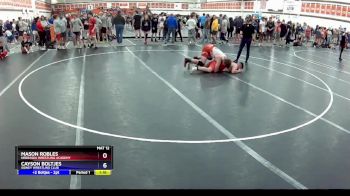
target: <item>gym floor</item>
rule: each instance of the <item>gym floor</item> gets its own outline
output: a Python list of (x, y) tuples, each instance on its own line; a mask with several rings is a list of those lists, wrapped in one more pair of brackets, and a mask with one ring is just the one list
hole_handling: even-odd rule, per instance
[[(310, 48), (252, 47), (249, 63), (244, 73), (236, 75), (220, 74), (190, 73), (183, 68), (183, 57), (200, 55), (201, 46), (173, 45), (154, 45), (144, 46), (142, 40), (128, 39), (129, 45), (121, 47), (102, 47), (98, 49), (78, 49), (39, 51), (27, 55), (13, 54), (0, 63), (0, 188), (34, 189), (101, 189), (198, 189), (346, 189), (350, 189), (350, 122), (349, 118), (350, 100), (350, 55), (344, 53), (343, 62), (338, 63), (338, 51)], [(77, 177), (18, 177), (14, 165), (15, 145), (113, 145), (115, 158), (112, 176), (106, 177), (87, 176)], [(237, 54), (238, 45), (217, 45), (232, 58)]]

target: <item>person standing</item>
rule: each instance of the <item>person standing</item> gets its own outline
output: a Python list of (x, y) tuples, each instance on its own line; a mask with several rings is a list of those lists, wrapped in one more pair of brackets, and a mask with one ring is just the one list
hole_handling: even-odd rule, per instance
[(3, 34), (4, 31), (3, 26), (3, 22), (4, 21), (0, 20), (0, 39), (2, 39), (4, 35)]
[(67, 20), (65, 16), (63, 14), (60, 18), (61, 26), (62, 24), (61, 31), (61, 48), (64, 49), (68, 49), (66, 48), (67, 36), (68, 36), (67, 31)]
[(252, 42), (253, 35), (255, 32), (255, 28), (252, 24), (252, 19), (250, 18), (248, 18), (246, 24), (244, 24), (240, 33), (241, 37), (242, 37), (239, 49), (239, 51), (236, 58), (235, 62), (237, 63), (240, 57), (242, 51), (245, 45), (247, 46), (247, 51), (246, 58), (245, 62), (247, 63), (249, 58), (251, 42)]
[(207, 17), (204, 27), (204, 32), (203, 37), (201, 42), (202, 44), (210, 42), (211, 26), (211, 22), (209, 14), (207, 14), (207, 16), (205, 17)]
[(57, 50), (62, 49), (63, 49), (62, 46), (62, 34), (61, 36), (62, 28), (62, 23), (60, 18), (56, 15), (53, 16), (54, 20), (53, 24), (54, 26), (54, 30), (56, 37), (57, 46)]
[(172, 43), (176, 42), (175, 41), (175, 34), (177, 26), (177, 20), (173, 14), (170, 14), (170, 15), (166, 21), (166, 23), (168, 30), (167, 34), (167, 38), (165, 42), (166, 45), (168, 41), (169, 43), (170, 37), (170, 33), (172, 36)]
[(168, 16), (165, 15), (165, 19), (163, 24), (163, 28), (162, 33), (163, 31), (163, 36), (162, 41), (165, 41), (166, 39), (166, 37), (168, 33), (168, 26), (167, 22)]
[(194, 45), (196, 42), (196, 34), (197, 22), (195, 18), (195, 13), (192, 13), (189, 20), (186, 23), (186, 24), (188, 31), (188, 44), (190, 45)]
[(102, 40), (102, 36), (101, 32), (102, 26), (102, 22), (100, 18), (101, 18), (102, 14), (101, 12), (100, 15), (95, 14), (94, 17), (96, 21), (96, 36), (97, 42), (101, 42)]
[(104, 41), (108, 42), (107, 32), (108, 26), (108, 19), (107, 14), (108, 13), (104, 12), (100, 19), (101, 21), (101, 32), (102, 42), (106, 42)]
[(259, 24), (259, 46), (262, 46), (263, 44), (264, 39), (265, 41), (266, 29), (266, 23), (265, 18), (262, 18)]
[(121, 15), (121, 11), (119, 10), (118, 9), (117, 14), (112, 20), (112, 23), (115, 27), (116, 31), (117, 43), (120, 44), (122, 43), (123, 39), (123, 34), (125, 23), (125, 18)]
[(18, 40), (21, 44), (22, 41), (24, 32), (26, 32), (28, 29), (28, 25), (24, 20), (23, 21), (21, 17), (18, 18), (18, 24), (17, 22), (18, 28), (17, 26), (18, 30)]
[(162, 41), (164, 41), (164, 27), (165, 19), (166, 19), (164, 15), (161, 13), (159, 17), (159, 35), (158, 40), (159, 40), (161, 39), (161, 35), (162, 37)]
[(86, 48), (86, 44), (85, 44), (88, 39), (88, 27), (89, 29), (87, 14), (83, 14), (81, 17), (81, 22), (83, 23), (82, 38), (84, 48)]
[(66, 38), (68, 41), (71, 37), (72, 38), (73, 35), (72, 34), (71, 19), (72, 18), (71, 14), (67, 14), (66, 17), (67, 24), (66, 29), (67, 27), (66, 33), (67, 33)]
[(293, 41), (295, 41), (291, 38), (293, 33), (292, 27), (293, 29), (292, 24), (290, 20), (287, 24), (287, 31), (285, 39), (286, 41), (286, 46), (289, 46), (289, 42), (290, 43)]
[(93, 46), (96, 50), (97, 48), (97, 21), (96, 19), (91, 12), (88, 14), (89, 26), (88, 35), (89, 39), (88, 37), (89, 42), (88, 47), (92, 48)]
[(141, 21), (142, 17), (139, 13), (137, 10), (133, 18), (133, 21), (135, 33), (135, 38), (141, 38)]
[(39, 17), (35, 17), (37, 18), (33, 18), (35, 19), (33, 20), (31, 25), (32, 35), (33, 36), (32, 39), (34, 45), (37, 45), (38, 32), (37, 27), (37, 23), (39, 19)]
[(41, 50), (45, 50), (46, 42), (46, 29), (48, 25), (47, 21), (46, 21), (44, 16), (40, 16), (42, 17), (38, 20), (37, 24), (37, 28), (39, 37), (39, 49)]
[(244, 22), (241, 16), (239, 16), (239, 17), (235, 19), (237, 21), (234, 21), (235, 27), (236, 28), (235, 35), (236, 41), (238, 41), (240, 36), (240, 33), (242, 29)]
[(203, 15), (199, 18), (200, 24), (200, 28), (202, 32), (201, 33), (203, 37), (205, 33), (204, 31), (206, 30), (204, 30), (205, 28), (205, 23), (207, 19), (207, 18), (204, 12)]
[(284, 20), (282, 20), (282, 23), (280, 25), (280, 34), (279, 32), (280, 41), (279, 46), (281, 47), (283, 44), (283, 39), (286, 38), (287, 32), (288, 34), (287, 29), (288, 31), (287, 26), (288, 25), (286, 25)]
[(217, 17), (218, 16), (213, 15), (213, 20), (211, 24), (211, 28), (212, 40), (212, 44), (216, 44), (217, 34), (219, 30), (220, 26), (219, 28), (219, 21)]
[(228, 28), (228, 24), (229, 26), (228, 22), (227, 17), (228, 16), (224, 15), (221, 22), (220, 29), (221, 30), (220, 35), (220, 40), (225, 41), (227, 42), (225, 43), (228, 43), (228, 39), (226, 37), (227, 32)]
[(228, 28), (228, 37), (227, 35), (228, 39), (232, 39), (233, 35), (234, 27), (234, 21), (232, 17), (229, 17)]
[(275, 24), (272, 20), (272, 16), (271, 18), (270, 16), (269, 21), (267, 21), (266, 28), (267, 26), (266, 33), (266, 37), (268, 42), (273, 41), (274, 34)]
[(342, 54), (344, 50), (344, 48), (346, 48), (347, 43), (348, 39), (347, 41), (347, 37), (345, 33), (346, 32), (341, 32), (340, 46), (340, 50), (339, 61), (342, 61)]
[(175, 35), (175, 43), (176, 41), (177, 34), (179, 34), (181, 42), (183, 42), (182, 33), (181, 34), (182, 26), (182, 20), (180, 15), (178, 15), (177, 18), (177, 29)]
[(155, 14), (154, 13), (151, 21), (152, 34), (151, 35), (151, 42), (153, 42), (153, 37), (154, 39), (154, 41), (157, 42), (157, 38), (158, 26), (159, 21), (158, 20), (158, 16)]
[(311, 39), (311, 27), (308, 25), (305, 31), (306, 45), (308, 48), (308, 43)]
[(82, 43), (80, 36), (81, 38), (81, 32), (83, 28), (83, 26), (82, 21), (78, 18), (76, 14), (73, 14), (71, 20), (70, 19), (71, 24), (70, 26), (72, 30), (73, 34), (73, 42), (74, 46), (80, 47), (80, 46)]
[(147, 45), (147, 43), (148, 35), (151, 29), (151, 21), (149, 16), (146, 12), (143, 16), (143, 18), (141, 22), (141, 28), (144, 34), (144, 44)]

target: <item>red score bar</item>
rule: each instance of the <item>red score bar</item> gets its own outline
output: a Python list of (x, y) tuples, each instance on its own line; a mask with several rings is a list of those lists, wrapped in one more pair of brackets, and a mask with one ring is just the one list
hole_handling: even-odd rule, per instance
[(20, 159), (23, 160), (39, 160), (43, 161), (47, 160), (66, 161), (102, 161), (104, 160), (109, 161), (112, 159), (112, 155), (110, 153), (104, 152), (58, 152), (58, 155), (56, 156), (21, 156)]

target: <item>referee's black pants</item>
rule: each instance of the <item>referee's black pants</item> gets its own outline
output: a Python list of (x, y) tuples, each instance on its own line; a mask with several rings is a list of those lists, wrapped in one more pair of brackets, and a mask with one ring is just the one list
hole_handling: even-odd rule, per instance
[(247, 45), (247, 49), (246, 62), (248, 61), (250, 52), (250, 48), (252, 40), (252, 38), (242, 38), (240, 45), (238, 54), (236, 60), (237, 61), (239, 60), (241, 53), (245, 45)]

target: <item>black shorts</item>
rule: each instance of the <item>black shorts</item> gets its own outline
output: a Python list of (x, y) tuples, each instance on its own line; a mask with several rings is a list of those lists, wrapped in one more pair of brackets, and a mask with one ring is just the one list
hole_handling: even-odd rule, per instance
[(241, 28), (236, 28), (236, 33), (235, 31), (236, 34), (240, 34)]
[(24, 32), (25, 31), (18, 31), (19, 36), (23, 36)]
[(274, 32), (273, 30), (271, 31), (267, 30), (266, 33), (267, 36), (273, 36)]
[(157, 31), (158, 33), (157, 28), (152, 28), (152, 33), (157, 33)]
[(151, 28), (142, 28), (142, 31), (146, 33), (149, 33), (150, 29)]
[(107, 33), (107, 28), (106, 27), (102, 27), (101, 29), (101, 33), (105, 33), (103, 34)]
[(80, 37), (81, 33), (79, 32), (72, 32), (74, 33), (76, 37)]
[(134, 26), (135, 31), (136, 30), (140, 30), (140, 26)]

